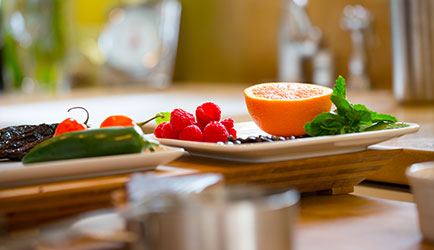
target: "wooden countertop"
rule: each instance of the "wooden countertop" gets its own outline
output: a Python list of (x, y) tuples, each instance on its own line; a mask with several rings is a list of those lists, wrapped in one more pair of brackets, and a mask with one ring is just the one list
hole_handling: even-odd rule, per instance
[(344, 250), (348, 249), (355, 250), (363, 250), (368, 249), (372, 250), (395, 249), (412, 249), (417, 250), (434, 249), (434, 244), (424, 241), (418, 227), (418, 219), (415, 204), (413, 203), (385, 200), (353, 195), (338, 195), (336, 196), (317, 196), (305, 197), (301, 199), (300, 220), (296, 233), (296, 245), (295, 249), (300, 250), (308, 249), (311, 250)]
[[(310, 196), (302, 197), (299, 203), (299, 213), (294, 228), (294, 250), (363, 250), (367, 249), (374, 250), (394, 249), (411, 250), (434, 250), (434, 243), (425, 241), (419, 230), (416, 208), (414, 203), (385, 200), (353, 195), (337, 195), (333, 196)], [(55, 241), (56, 247), (47, 247), (47, 249), (62, 249), (72, 245), (77, 249), (105, 249), (104, 246), (119, 246), (119, 240), (113, 236), (111, 241), (106, 240), (111, 237), (99, 238), (86, 237), (86, 241), (79, 238), (74, 237)], [(86, 219), (90, 217), (80, 217), (56, 226), (49, 226), (55, 229), (58, 235), (62, 230), (67, 230), (79, 220)], [(94, 224), (96, 229), (101, 227), (101, 221), (97, 219), (92, 223), (86, 222), (86, 231), (91, 231)], [(25, 234), (19, 234), (18, 239), (22, 241), (27, 238)], [(110, 232), (113, 225), (107, 225), (104, 232)], [(100, 246), (102, 248), (84, 248), (89, 245), (93, 247)], [(50, 230), (45, 230), (41, 233), (46, 234)], [(35, 240), (28, 243), (34, 246)], [(14, 241), (14, 235), (9, 239)], [(109, 249), (123, 249), (114, 247)], [(116, 224), (113, 228), (119, 228)]]

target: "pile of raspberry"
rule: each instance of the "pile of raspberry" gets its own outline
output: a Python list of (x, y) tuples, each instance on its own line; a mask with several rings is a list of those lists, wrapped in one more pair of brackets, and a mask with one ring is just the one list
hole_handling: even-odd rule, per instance
[(197, 107), (195, 112), (196, 116), (180, 108), (174, 109), (171, 113), (170, 122), (163, 122), (156, 127), (153, 134), (158, 138), (164, 138), (204, 142), (226, 142), (231, 134), (235, 138), (237, 137), (233, 119), (229, 118), (220, 121), (221, 117), (221, 110), (219, 106), (211, 102), (206, 102)]

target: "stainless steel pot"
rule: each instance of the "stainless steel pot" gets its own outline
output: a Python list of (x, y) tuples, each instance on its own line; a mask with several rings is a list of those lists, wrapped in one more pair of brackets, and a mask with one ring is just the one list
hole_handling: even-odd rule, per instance
[(423, 102), (434, 103), (434, 1), (430, 0), (390, 0), (392, 41), (393, 49), (393, 80), (394, 94), (399, 101), (404, 103), (417, 102)]
[(285, 250), (292, 249), (293, 241), (292, 237), (294, 224), (297, 217), (297, 204), (299, 197), (297, 192), (293, 190), (278, 192), (250, 186), (238, 186), (236, 187), (226, 187), (197, 195), (167, 195), (150, 198), (139, 206), (132, 209), (125, 214), (128, 229), (136, 233), (139, 239), (132, 245), (130, 249), (163, 250), (269, 250)]

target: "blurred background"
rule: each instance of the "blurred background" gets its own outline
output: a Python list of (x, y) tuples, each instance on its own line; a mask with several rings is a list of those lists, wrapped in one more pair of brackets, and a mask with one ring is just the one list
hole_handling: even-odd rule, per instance
[[(245, 83), (250, 84), (267, 81), (289, 81), (310, 82), (331, 86), (338, 74), (345, 76), (349, 82), (349, 87), (356, 89), (395, 89), (394, 84), (406, 85), (410, 82), (420, 82), (419, 100), (432, 99), (434, 63), (434, 5), (433, 1), (383, 0), (221, 0), (163, 0), (157, 1), (131, 0), (1, 0), (2, 24), (2, 88), (4, 92), (67, 91), (74, 88), (134, 84), (142, 84), (155, 88), (164, 88), (173, 83), (217, 83), (222, 84)], [(397, 89), (396, 95), (403, 99), (401, 90)]]

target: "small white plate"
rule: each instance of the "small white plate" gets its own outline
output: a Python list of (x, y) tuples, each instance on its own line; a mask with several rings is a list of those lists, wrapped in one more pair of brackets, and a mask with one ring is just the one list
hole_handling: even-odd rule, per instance
[(86, 214), (81, 218), (74, 222), (70, 227), (70, 229), (79, 234), (85, 236), (97, 239), (109, 239), (120, 232), (125, 232), (126, 228), (126, 223), (124, 219), (121, 215), (114, 211), (108, 210), (99, 210), (101, 211), (91, 212)]
[(45, 162), (30, 164), (24, 166), (21, 162), (0, 162), (0, 188), (34, 184), (46, 182), (101, 176), (155, 169), (159, 165), (163, 165), (168, 163), (184, 154), (184, 150), (181, 148), (158, 146), (155, 152), (147, 152), (132, 154), (125, 154), (99, 157), (95, 157), (57, 161)]
[[(155, 138), (162, 144), (171, 146), (182, 147), (191, 154), (206, 157), (228, 160), (246, 162), (258, 163), (282, 161), (339, 154), (364, 151), (368, 146), (388, 140), (392, 138), (419, 131), (419, 125), (412, 123), (406, 123), (410, 127), (401, 128), (366, 132), (329, 136), (311, 137), (284, 141), (255, 143), (236, 145), (222, 145), (215, 143), (196, 142), (179, 140)], [(238, 133), (238, 137), (246, 138), (247, 136), (268, 135), (262, 131), (252, 122), (245, 123), (239, 123), (235, 125)]]

